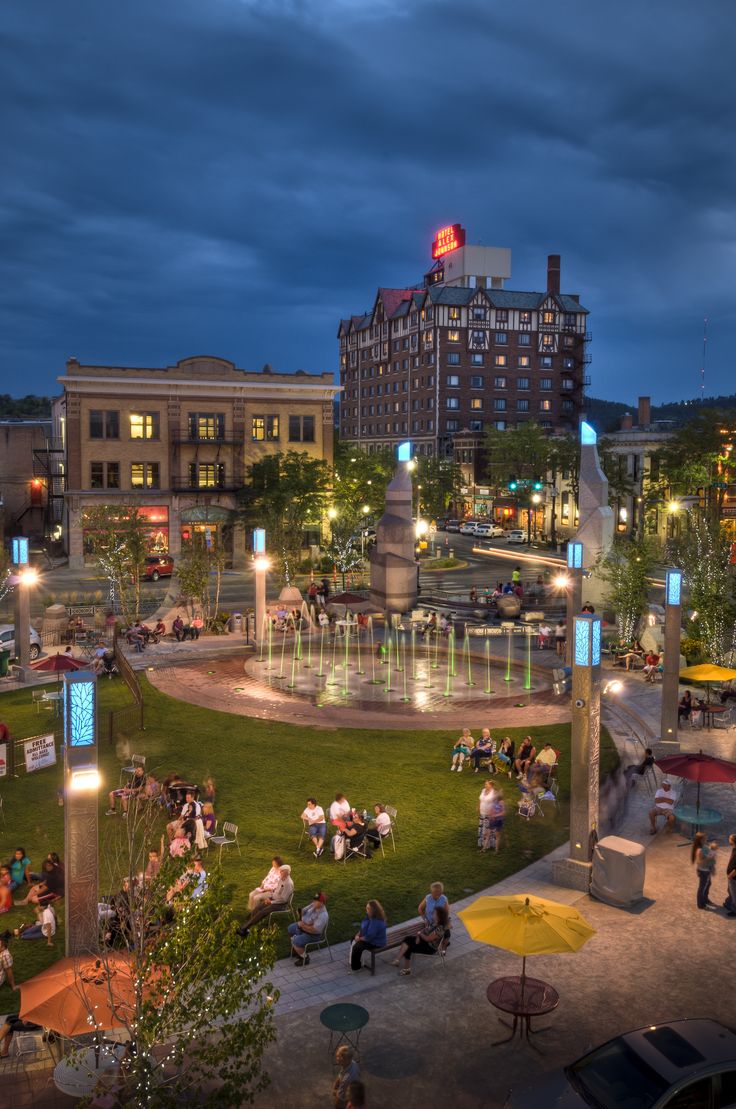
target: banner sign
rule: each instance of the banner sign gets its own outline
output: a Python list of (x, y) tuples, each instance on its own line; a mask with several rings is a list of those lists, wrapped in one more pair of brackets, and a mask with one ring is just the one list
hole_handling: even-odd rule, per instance
[(0, 746), (0, 777), (7, 777), (7, 760), (8, 748), (7, 743), (2, 743)]
[(26, 769), (29, 773), (42, 768), (56, 764), (56, 755), (54, 733), (36, 737), (24, 743), (24, 753)]

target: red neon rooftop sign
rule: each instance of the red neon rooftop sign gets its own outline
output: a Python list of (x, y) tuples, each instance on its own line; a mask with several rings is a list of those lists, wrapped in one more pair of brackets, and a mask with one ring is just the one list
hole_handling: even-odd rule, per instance
[(432, 257), (435, 259), (439, 258), (448, 253), (465, 245), (466, 237), (465, 231), (459, 223), (444, 227), (436, 233), (436, 238), (432, 244)]

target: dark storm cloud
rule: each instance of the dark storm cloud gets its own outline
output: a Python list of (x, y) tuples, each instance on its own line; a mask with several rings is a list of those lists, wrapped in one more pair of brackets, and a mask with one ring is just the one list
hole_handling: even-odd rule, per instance
[(547, 252), (563, 254), (563, 287), (579, 293), (594, 315), (594, 393), (630, 397), (648, 379), (656, 396), (677, 396), (695, 392), (703, 315), (712, 319), (708, 381), (714, 391), (732, 389), (728, 354), (736, 325), (730, 292), (734, 275), (732, 11), (724, 0), (699, 9), (688, 3), (620, 4), (614, 9), (583, 2), (398, 2), (251, 3), (232, 0), (130, 0), (118, 6), (91, 0), (23, 5), (18, 0), (3, 15), (0, 43), (2, 171), (0, 175), (0, 364), (6, 389), (49, 388), (65, 357), (135, 364), (161, 364), (198, 351), (217, 352), (251, 368), (269, 360), (284, 368), (332, 369), (337, 318), (368, 307), (377, 284), (413, 282), (428, 265), (428, 243), (437, 225), (460, 218), (473, 240), (513, 248), (513, 287), (541, 288)]

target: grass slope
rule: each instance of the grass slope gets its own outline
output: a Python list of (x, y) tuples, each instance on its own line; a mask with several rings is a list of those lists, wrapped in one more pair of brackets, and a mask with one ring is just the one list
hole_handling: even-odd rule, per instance
[[(430, 880), (443, 880), (450, 901), (490, 885), (544, 854), (567, 838), (570, 734), (568, 725), (540, 727), (532, 732), (538, 745), (548, 740), (561, 750), (560, 801), (556, 815), (548, 806), (546, 819), (527, 822), (515, 816), (517, 790), (507, 778), (499, 779), (507, 800), (506, 838), (499, 855), (480, 855), (476, 849), (477, 801), (484, 775), (449, 773), (450, 750), (462, 718), (444, 732), (308, 728), (215, 712), (173, 700), (144, 681), (147, 729), (131, 740), (131, 750), (147, 756), (147, 768), (163, 777), (172, 770), (200, 783), (209, 774), (217, 780), (216, 816), (239, 823), (243, 857), (231, 848), (223, 853), (223, 864), (237, 906), (245, 908), (248, 891), (258, 884), (276, 852), (292, 865), (298, 903), (305, 903), (317, 888), (327, 892), (332, 942), (349, 937), (362, 916), (366, 899), (376, 897), (384, 904), (390, 923), (413, 916)], [(399, 817), (398, 853), (339, 866), (326, 856), (316, 861), (310, 848), (297, 851), (301, 827), (299, 815), (309, 794), (326, 808), (338, 789), (358, 808), (384, 801), (397, 806)], [(16, 846), (24, 845), (36, 870), (47, 851), (57, 849), (63, 858), (63, 811), (56, 798), (63, 781), (60, 766), (1, 784), (7, 822), (1, 831), (0, 858), (7, 859)], [(123, 753), (104, 745), (99, 758), (105, 787), (100, 800), (102, 892), (114, 886), (107, 864), (123, 821), (105, 816), (107, 789), (117, 786)], [(17, 738), (50, 731), (55, 719), (35, 713), (28, 690), (0, 695), (0, 714)], [(63, 954), (63, 918), (54, 950), (39, 941), (12, 944), (17, 980), (24, 980)], [(127, 703), (128, 692), (119, 681), (100, 682), (100, 705), (106, 709)], [(604, 777), (618, 762), (614, 746), (603, 732), (601, 770)], [(18, 907), (0, 919), (0, 928), (13, 927), (33, 915)], [(0, 1010), (17, 1007), (19, 996), (4, 988), (0, 993)], [(518, 739), (523, 729), (495, 730), (491, 705), (488, 722), (497, 738), (507, 733)], [(217, 863), (214, 850), (208, 865)]]

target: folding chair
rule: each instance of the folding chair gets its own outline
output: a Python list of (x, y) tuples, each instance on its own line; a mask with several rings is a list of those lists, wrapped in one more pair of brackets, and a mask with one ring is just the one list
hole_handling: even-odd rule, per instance
[(134, 754), (131, 758), (131, 765), (122, 767), (120, 775), (120, 785), (123, 786), (125, 775), (132, 777), (139, 766), (145, 770), (146, 758), (147, 757)]
[(533, 793), (519, 783), (517, 783), (521, 796), (518, 802), (518, 815), (528, 820), (537, 815), (544, 817), (544, 812), (538, 800)]
[(346, 837), (345, 851), (342, 862), (346, 862), (350, 858), (359, 857), (364, 859), (368, 859), (367, 848), (368, 844), (365, 836), (362, 841), (358, 846), (354, 846), (350, 837)]
[[(376, 828), (376, 832), (378, 839), (378, 843), (383, 857), (385, 858), (384, 839), (390, 838), (393, 846), (394, 854), (396, 850), (393, 828), (393, 821), (389, 826), (388, 831), (383, 835), (381, 835)], [(373, 843), (374, 839), (371, 839), (371, 843)]]
[(553, 805), (556, 813), (557, 808), (559, 788), (559, 784), (556, 778), (550, 777), (546, 791), (539, 799), (538, 804), (543, 816), (543, 811), (541, 808), (541, 801), (550, 801)]
[(311, 940), (304, 944), (304, 951), (305, 955), (308, 954), (309, 948), (313, 946), (316, 950), (326, 945), (330, 957), (330, 961), (334, 961), (333, 956), (327, 935), (327, 927), (321, 937), (322, 938)]
[[(385, 804), (385, 810), (391, 820), (392, 828), (396, 825), (396, 834), (399, 834), (397, 814), (397, 809), (391, 805)], [(393, 838), (393, 831), (392, 836)]]
[(712, 723), (712, 727), (715, 729), (719, 729), (730, 730), (732, 725), (732, 708), (728, 708), (727, 711), (721, 714), (713, 714)]
[(308, 822), (302, 817), (302, 829), (300, 838), (298, 846), (298, 850), (300, 850), (304, 841), (307, 836)]
[(288, 901), (282, 909), (272, 909), (267, 916), (267, 923), (270, 924), (272, 916), (285, 915), (289, 915), (293, 920), (297, 921), (297, 915), (293, 907), (294, 894), (292, 894)]
[(210, 844), (219, 846), (219, 852), (218, 863), (221, 862), (222, 851), (224, 847), (228, 847), (233, 844), (237, 845), (239, 855), (242, 855), (238, 838), (238, 826), (231, 822), (224, 821), (223, 826), (223, 834), (210, 837)]

